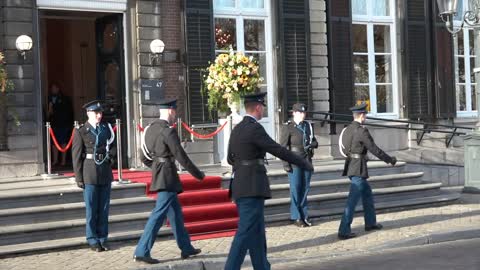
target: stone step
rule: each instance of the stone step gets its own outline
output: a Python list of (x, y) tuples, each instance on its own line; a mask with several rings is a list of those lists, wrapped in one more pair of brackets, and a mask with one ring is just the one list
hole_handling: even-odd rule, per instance
[[(373, 176), (368, 179), (368, 181), (372, 188), (380, 188), (401, 186), (419, 184), (422, 180), (423, 172), (415, 172), (411, 173), (389, 174), (387, 175)], [(350, 187), (350, 180), (346, 178), (341, 179), (327, 180), (311, 180), (309, 195), (323, 194), (341, 192), (348, 192)], [(290, 185), (288, 184), (279, 184), (271, 185), (272, 195), (273, 198), (284, 198), (290, 196)]]
[[(312, 175), (311, 181), (328, 180), (337, 179), (341, 177), (344, 166), (344, 160), (334, 160), (330, 162), (314, 162), (314, 171)], [(406, 164), (405, 162), (399, 161), (394, 167), (381, 161), (368, 161), (369, 175), (372, 176), (377, 176), (393, 174), (399, 174), (404, 172)], [(282, 184), (288, 184), (289, 182), (287, 173), (280, 162), (275, 163), (267, 166), (267, 174), (271, 185)], [(229, 189), (230, 175), (228, 174), (223, 175), (222, 188)]]
[[(441, 205), (454, 202), (461, 198), (461, 191), (452, 192), (443, 190), (438, 195), (428, 196), (423, 196), (415, 198), (397, 200), (375, 201), (375, 208), (377, 213), (388, 211), (403, 210), (424, 207), (430, 207), (433, 205)], [(345, 205), (324, 209), (315, 209), (309, 210), (309, 215), (312, 219), (330, 216), (337, 216), (343, 214)], [(286, 221), (290, 220), (290, 213), (282, 213), (280, 214), (267, 215), (265, 218), (266, 222), (271, 223)], [(363, 212), (363, 207), (360, 201), (355, 210), (358, 213)]]
[[(0, 246), (0, 257), (30, 252), (34, 252), (72, 248), (76, 247), (81, 248), (86, 247), (86, 243), (85, 236), (80, 236), (54, 240), (49, 240), (32, 242), (17, 244), (9, 244)], [(424, 196), (416, 198), (376, 202), (376, 209), (378, 213), (386, 211), (401, 210), (411, 208), (428, 207), (434, 205), (439, 205), (453, 202), (460, 198), (460, 193), (452, 192), (443, 192), (442, 194), (433, 196)], [(137, 240), (143, 232), (143, 228), (140, 229), (117, 232), (111, 232), (109, 235), (109, 241), (116, 241)], [(310, 210), (311, 217), (316, 219), (324, 217), (342, 215), (344, 206), (335, 208), (318, 210)], [(291, 218), (287, 212), (281, 214), (264, 216), (268, 226), (272, 226), (279, 225), (284, 226), (286, 222)], [(172, 233), (169, 227), (163, 225), (158, 234), (159, 237), (170, 237)], [(361, 211), (361, 206), (356, 209), (357, 212)]]
[[(44, 186), (32, 189), (28, 189), (6, 190), (0, 191), (0, 209), (7, 209), (22, 208), (36, 206), (59, 205), (71, 203), (83, 202), (83, 190), (79, 188), (72, 182), (71, 186), (53, 187)], [(137, 183), (131, 183), (133, 184), (119, 185), (112, 185), (111, 199), (127, 198), (143, 196), (146, 188), (145, 184)]]
[[(378, 202), (392, 200), (403, 200), (418, 197), (431, 196), (438, 195), (440, 192), (441, 183), (430, 183), (426, 184), (420, 184), (396, 187), (378, 188), (372, 189), (375, 201)], [(309, 209), (317, 210), (340, 207), (344, 207), (349, 192), (335, 192), (337, 193), (319, 194), (308, 196), (308, 201)], [(290, 197), (286, 197), (282, 198), (267, 200), (265, 204), (266, 208), (265, 211), (265, 215), (279, 214), (284, 213), (289, 213), (290, 201)]]
[[(59, 204), (9, 209), (0, 209), (0, 224), (7, 226), (49, 222), (57, 221), (61, 221), (85, 218), (85, 206), (84, 202), (77, 202), (75, 203)], [(154, 200), (145, 196), (141, 197), (138, 197), (115, 199), (110, 200), (110, 208), (109, 212), (111, 216), (131, 213), (146, 212), (151, 211), (155, 204), (155, 200)]]
[[(85, 232), (85, 221), (82, 217), (74, 219), (19, 225), (4, 226), (0, 228), (0, 245), (15, 244), (38, 241), (54, 240), (62, 238), (81, 237)], [(376, 201), (400, 200), (437, 195), (440, 190), (441, 183), (434, 183), (430, 184), (424, 184), (398, 187), (380, 188), (373, 190)], [(142, 211), (134, 211), (124, 214), (110, 215), (109, 222), (109, 231), (113, 233), (128, 230), (141, 230), (150, 214), (151, 210)], [(340, 207), (344, 206), (348, 192), (337, 192), (339, 193), (322, 194), (309, 196), (309, 206), (311, 210), (316, 210)], [(290, 197), (267, 200), (266, 203), (265, 215), (288, 213), (289, 211)]]

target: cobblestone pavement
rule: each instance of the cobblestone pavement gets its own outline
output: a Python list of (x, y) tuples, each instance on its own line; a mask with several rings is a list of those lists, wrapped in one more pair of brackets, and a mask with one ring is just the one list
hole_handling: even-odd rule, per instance
[[(336, 237), (339, 221), (339, 217), (315, 220), (315, 226), (308, 228), (298, 228), (292, 225), (282, 225), (267, 227), (268, 251), (268, 257), (272, 263), (298, 260), (299, 258), (330, 257), (341, 254), (360, 254), (385, 244), (413, 237), (418, 237), (449, 230), (463, 230), (474, 227), (480, 228), (480, 195), (476, 195), (455, 204), (443, 206), (417, 209), (386, 213), (382, 213), (377, 216), (378, 221), (384, 225), (384, 230), (366, 233), (363, 229), (363, 218), (357, 215), (351, 228), (360, 235), (356, 238), (344, 241), (338, 241)], [(125, 269), (147, 268), (147, 265), (133, 262), (132, 256), (136, 241), (112, 243), (112, 251), (97, 253), (86, 248), (56, 251), (40, 254), (31, 254), (0, 259), (0, 269)], [(225, 260), (230, 247), (232, 237), (195, 241), (192, 244), (203, 251), (201, 255), (187, 261), (192, 263), (196, 261), (218, 261)], [(166, 264), (172, 265), (186, 263), (180, 259), (180, 252), (173, 238), (167, 239), (158, 239), (152, 251), (152, 257), (161, 259)]]

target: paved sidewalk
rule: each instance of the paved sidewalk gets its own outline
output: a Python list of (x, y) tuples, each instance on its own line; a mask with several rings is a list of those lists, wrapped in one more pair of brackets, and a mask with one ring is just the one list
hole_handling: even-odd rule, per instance
[[(363, 253), (383, 249), (386, 244), (447, 231), (461, 231), (475, 228), (480, 229), (480, 195), (466, 195), (457, 204), (442, 206), (379, 214), (378, 221), (384, 225), (384, 230), (371, 233), (363, 232), (363, 217), (357, 216), (354, 220), (353, 231), (359, 233), (359, 237), (345, 241), (338, 241), (336, 237), (340, 217), (316, 220), (315, 226), (308, 228), (298, 228), (292, 225), (281, 225), (267, 228), (268, 250), (268, 256), (273, 265), (271, 269), (276, 269), (274, 265), (290, 261), (294, 263), (301, 259), (321, 258), (330, 259), (339, 255), (359, 255)], [(221, 269), (230, 247), (232, 237), (195, 241), (194, 246), (202, 249), (203, 253), (196, 258), (184, 261), (180, 259), (180, 253), (173, 239), (158, 239), (152, 252), (153, 257), (160, 259), (165, 262), (155, 267), (133, 262), (132, 257), (136, 242), (128, 242), (112, 243), (113, 250), (108, 252), (96, 253), (86, 249), (80, 249), (68, 250), (6, 258), (0, 259), (0, 269), (146, 269)], [(248, 256), (244, 268), (248, 268)]]

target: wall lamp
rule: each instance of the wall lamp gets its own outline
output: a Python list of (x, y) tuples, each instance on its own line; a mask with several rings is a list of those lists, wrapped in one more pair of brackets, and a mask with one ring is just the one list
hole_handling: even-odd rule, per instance
[(19, 52), (20, 55), (23, 56), (24, 60), (26, 59), (26, 52), (31, 50), (33, 45), (33, 43), (32, 38), (27, 35), (20, 35), (16, 40), (16, 47)]
[(459, 12), (462, 16), (462, 10), (458, 10), (458, 4), (459, 0), (437, 0), (437, 3), (439, 11), (439, 15), (445, 24), (447, 29), (450, 33), (455, 34), (459, 32), (463, 28), (465, 24), (470, 27), (476, 27), (480, 26), (480, 0), (468, 0), (468, 10), (466, 10), (462, 17), (460, 25), (456, 27), (454, 26), (453, 21), (454, 18)]
[(159, 39), (154, 39), (156, 40), (151, 41), (150, 46), (150, 52), (151, 50), (150, 57), (150, 64), (153, 65), (158, 64), (158, 62), (165, 48), (165, 45), (163, 41)]

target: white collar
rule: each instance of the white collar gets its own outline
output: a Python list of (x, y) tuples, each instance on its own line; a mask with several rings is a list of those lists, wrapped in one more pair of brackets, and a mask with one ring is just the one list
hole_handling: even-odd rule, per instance
[(252, 118), (256, 121), (258, 121), (255, 117), (249, 114), (245, 114), (245, 117), (247, 117), (247, 116)]

